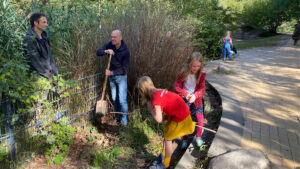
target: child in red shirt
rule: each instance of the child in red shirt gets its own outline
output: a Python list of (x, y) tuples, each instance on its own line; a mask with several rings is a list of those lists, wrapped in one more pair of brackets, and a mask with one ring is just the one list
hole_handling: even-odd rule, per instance
[[(202, 97), (205, 91), (205, 78), (206, 74), (202, 72), (203, 65), (203, 61), (202, 56), (199, 52), (194, 52), (183, 69), (182, 70), (174, 84), (174, 91), (180, 95), (185, 101), (188, 106), (189, 106), (190, 110), (192, 116), (195, 116), (197, 123), (198, 126), (196, 132), (196, 140), (197, 146), (202, 146), (203, 142), (201, 138), (203, 123), (203, 108)], [(186, 148), (187, 146), (187, 138), (185, 135), (183, 138), (182, 148)]]
[(194, 132), (194, 127), (195, 125), (191, 118), (188, 106), (185, 103), (180, 96), (174, 93), (164, 89), (156, 89), (150, 77), (144, 76), (139, 79), (138, 84), (139, 91), (141, 95), (144, 102), (147, 102), (148, 109), (149, 109), (154, 119), (159, 123), (165, 121), (163, 128), (164, 138), (163, 147), (163, 151), (161, 155), (154, 162), (150, 169), (164, 169), (169, 168), (170, 164), (171, 156), (173, 152), (172, 144), (172, 140), (176, 138), (180, 137), (184, 135), (191, 134)]

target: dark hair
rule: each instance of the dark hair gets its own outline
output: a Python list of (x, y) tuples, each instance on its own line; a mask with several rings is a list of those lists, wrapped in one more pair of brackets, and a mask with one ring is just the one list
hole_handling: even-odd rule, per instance
[(30, 17), (31, 28), (32, 27), (34, 26), (34, 21), (40, 22), (39, 21), (39, 19), (42, 17), (46, 17), (44, 14), (40, 13), (33, 13)]

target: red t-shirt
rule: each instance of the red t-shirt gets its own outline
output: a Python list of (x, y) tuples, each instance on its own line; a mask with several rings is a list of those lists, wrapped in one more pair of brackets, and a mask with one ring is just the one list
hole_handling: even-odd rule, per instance
[(158, 90), (153, 93), (153, 97), (152, 104), (153, 106), (157, 105), (161, 106), (162, 112), (165, 112), (167, 117), (170, 117), (172, 121), (176, 122), (180, 122), (184, 120), (190, 113), (190, 112), (188, 107), (182, 98), (178, 95), (174, 93), (167, 90)]

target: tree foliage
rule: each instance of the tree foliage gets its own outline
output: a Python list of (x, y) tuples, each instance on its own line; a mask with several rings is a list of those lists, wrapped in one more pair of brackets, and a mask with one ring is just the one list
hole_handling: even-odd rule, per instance
[(196, 44), (200, 49), (200, 50), (206, 57), (213, 58), (220, 56), (222, 45), (222, 36), (224, 36), (224, 32), (228, 29), (225, 25), (226, 21), (228, 18), (226, 14), (224, 9), (218, 6), (218, 0), (208, 0), (206, 1), (200, 1), (199, 7), (196, 11), (196, 15), (198, 20), (196, 27), (195, 38), (194, 37)]
[(172, 1), (176, 7), (176, 11), (186, 16), (194, 18), (194, 34), (193, 38), (195, 43), (196, 48), (207, 58), (217, 58), (221, 55), (222, 41), (222, 37), (227, 29), (225, 25), (226, 23), (230, 24), (232, 20), (231, 19), (231, 15), (226, 14), (227, 11), (222, 8), (219, 4), (219, 0), (180, 0), (178, 1)]
[(300, 17), (300, 1), (298, 0), (251, 0), (251, 1), (246, 2), (240, 19), (242, 24), (260, 29), (261, 29), (274, 33), (276, 33), (278, 26), (279, 26), (284, 22), (290, 21), (291, 19)]

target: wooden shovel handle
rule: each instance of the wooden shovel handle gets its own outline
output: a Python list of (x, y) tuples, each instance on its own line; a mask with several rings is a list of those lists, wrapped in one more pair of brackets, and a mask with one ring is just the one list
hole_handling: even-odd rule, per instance
[(126, 114), (127, 115), (129, 113), (117, 112), (110, 112), (108, 113), (115, 114)]
[(208, 128), (197, 125), (195, 126), (202, 128), (203, 128), (203, 129), (211, 132), (216, 133), (216, 131)]
[[(105, 92), (108, 78), (107, 74), (105, 77), (103, 88), (101, 99), (101, 102), (104, 98)], [(108, 66), (107, 64), (107, 69), (109, 69), (112, 56), (113, 55), (109, 55)]]

